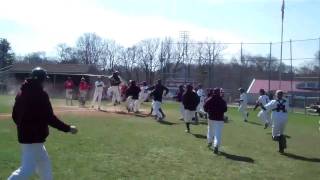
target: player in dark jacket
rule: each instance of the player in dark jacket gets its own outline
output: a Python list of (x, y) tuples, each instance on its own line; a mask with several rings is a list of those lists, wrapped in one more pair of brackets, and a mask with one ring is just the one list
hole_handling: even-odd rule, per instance
[(151, 112), (152, 110), (153, 115), (155, 115), (157, 120), (160, 121), (161, 121), (165, 118), (165, 114), (163, 112), (161, 108), (162, 101), (162, 97), (165, 91), (165, 95), (167, 95), (169, 91), (169, 89), (163, 85), (162, 84), (161, 80), (157, 80), (157, 84), (154, 86), (149, 87), (147, 90), (151, 90), (152, 91), (150, 95), (153, 96), (152, 108)]
[(186, 124), (186, 132), (190, 133), (190, 124), (195, 116), (195, 114), (197, 107), (200, 102), (200, 97), (193, 91), (193, 87), (190, 83), (189, 85), (187, 85), (186, 91), (183, 95), (182, 100), (182, 102), (184, 106), (185, 111), (184, 112), (184, 120)]
[(120, 94), (119, 85), (121, 84), (121, 80), (119, 76), (119, 72), (117, 71), (116, 70), (110, 78), (109, 76), (111, 88), (112, 94), (112, 101), (113, 105), (115, 105), (120, 104), (121, 98)]
[(139, 94), (141, 90), (136, 84), (136, 81), (132, 80), (129, 87), (126, 91), (127, 107), (128, 111), (138, 112), (139, 110)]
[[(213, 91), (213, 95), (205, 102), (204, 109), (208, 114), (209, 115), (208, 126), (207, 141), (208, 139), (208, 147), (210, 147), (213, 145), (214, 151), (214, 153), (218, 154), (218, 147), (220, 146), (221, 142), (221, 134), (224, 123), (224, 114), (227, 110), (227, 105), (225, 101), (222, 98), (220, 94), (220, 88), (215, 88)], [(214, 141), (213, 139), (214, 136)], [(213, 140), (213, 144), (212, 143)]]
[(185, 86), (181, 85), (180, 84), (179, 89), (176, 95), (177, 96), (172, 97), (175, 99), (176, 99), (177, 103), (178, 101), (180, 105), (180, 112), (181, 116), (180, 120), (184, 120), (184, 106), (182, 102), (182, 98), (185, 90), (184, 91), (184, 87)]
[(47, 76), (46, 71), (39, 67), (32, 69), (31, 78), (26, 80), (22, 86), (21, 91), (16, 97), (14, 107), (13, 106), (12, 118), (17, 128), (18, 140), (22, 148), (22, 158), (21, 167), (12, 173), (8, 180), (21, 179), (27, 179), (37, 171), (41, 179), (52, 179), (51, 165), (49, 159), (44, 143), (49, 134), (49, 126), (53, 127), (61, 131), (66, 132), (77, 133), (77, 130), (75, 126), (70, 126), (62, 122), (54, 115), (48, 95), (43, 89), (42, 84)]

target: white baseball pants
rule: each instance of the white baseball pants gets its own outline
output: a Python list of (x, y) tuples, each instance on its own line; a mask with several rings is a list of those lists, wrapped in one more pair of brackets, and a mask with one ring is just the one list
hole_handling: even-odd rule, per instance
[(98, 101), (98, 108), (102, 107), (101, 106), (101, 102), (103, 90), (103, 88), (101, 87), (97, 88), (96, 87), (93, 98), (91, 105), (94, 106), (96, 101), (97, 99)]
[(153, 115), (155, 115), (159, 118), (163, 118), (162, 115), (162, 113), (160, 111), (161, 106), (161, 102), (157, 101), (153, 101), (152, 103), (153, 109)]
[(224, 125), (224, 121), (209, 120), (208, 122), (208, 126), (207, 141), (208, 143), (212, 143), (213, 141), (213, 147), (219, 147), (221, 143), (222, 130)]
[(43, 143), (34, 143), (32, 144), (21, 144), (22, 150), (22, 156), (21, 167), (13, 172), (8, 179), (9, 180), (26, 180), (30, 178), (34, 173), (37, 173), (40, 177), (41, 180), (51, 180), (53, 179), (50, 160), (49, 159), (48, 154), (45, 147)]
[(181, 116), (183, 119), (184, 117), (184, 115), (185, 111), (183, 103), (180, 103), (180, 110), (179, 108)]
[(184, 121), (187, 123), (191, 123), (193, 118), (195, 117), (195, 111), (191, 111), (186, 109), (184, 111)]
[(273, 119), (272, 132), (272, 137), (283, 135), (286, 124), (288, 120), (289, 119), (284, 118), (280, 118), (278, 119)]
[(240, 108), (238, 110), (241, 114), (243, 118), (243, 120), (247, 120), (247, 112), (248, 114), (247, 110), (247, 106), (246, 105), (242, 105), (238, 107)]
[(127, 107), (131, 110), (135, 112), (138, 112), (139, 111), (140, 103), (138, 99), (132, 99), (132, 96), (129, 96), (127, 99)]
[(258, 114), (257, 116), (260, 118), (263, 123), (271, 124), (269, 123), (271, 123), (271, 119), (270, 114), (266, 111), (261, 110)]
[(112, 96), (112, 102), (114, 105), (115, 101), (120, 102), (121, 102), (121, 96), (120, 95), (119, 86), (111, 86)]

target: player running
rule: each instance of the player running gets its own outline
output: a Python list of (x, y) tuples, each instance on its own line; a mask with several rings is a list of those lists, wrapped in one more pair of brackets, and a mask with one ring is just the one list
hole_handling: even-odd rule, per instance
[[(253, 110), (256, 110), (258, 106), (262, 107), (266, 105), (270, 101), (268, 96), (266, 94), (264, 89), (260, 89), (259, 91), (260, 95)], [(264, 111), (261, 107), (261, 111), (259, 112), (257, 116), (261, 119), (264, 124), (264, 129), (268, 128), (268, 127), (271, 122), (270, 116), (268, 112), (269, 111)]]
[(18, 140), (22, 149), (21, 166), (11, 174), (8, 180), (12, 180), (29, 179), (36, 172), (42, 180), (53, 180), (52, 169), (49, 157), (44, 144), (49, 134), (49, 130), (48, 125), (64, 132), (70, 132), (74, 134), (78, 132), (75, 126), (71, 126), (66, 124), (60, 120), (54, 115), (50, 101), (47, 92), (43, 90), (43, 83), (47, 76), (46, 71), (40, 67), (34, 68), (31, 73), (31, 77), (25, 81), (21, 87), (21, 90), (16, 97), (14, 106), (13, 107), (12, 118), (17, 128), (18, 136)]

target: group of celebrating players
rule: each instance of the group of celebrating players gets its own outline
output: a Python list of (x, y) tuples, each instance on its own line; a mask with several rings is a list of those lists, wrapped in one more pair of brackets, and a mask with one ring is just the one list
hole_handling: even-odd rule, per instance
[[(39, 174), (41, 179), (53, 179), (52, 175), (51, 164), (44, 143), (49, 134), (49, 125), (61, 131), (68, 132), (76, 134), (78, 130), (75, 126), (65, 124), (54, 115), (48, 94), (43, 89), (43, 83), (48, 75), (44, 69), (37, 67), (31, 71), (31, 77), (26, 80), (21, 87), (21, 90), (16, 97), (12, 114), (12, 118), (17, 127), (18, 139), (22, 149), (21, 167), (14, 171), (8, 179), (10, 180), (21, 179), (26, 179), (36, 172)], [(181, 120), (184, 120), (186, 127), (186, 132), (190, 133), (190, 124), (193, 122), (198, 123), (198, 116), (205, 117), (208, 121), (208, 126), (207, 137), (208, 147), (212, 148), (214, 153), (218, 154), (221, 143), (222, 130), (227, 118), (224, 114), (227, 110), (227, 104), (224, 98), (224, 92), (222, 88), (209, 89), (206, 95), (201, 85), (194, 89), (192, 83), (185, 86), (181, 85), (177, 94), (174, 98), (180, 103)], [(265, 128), (272, 124), (272, 139), (279, 142), (279, 152), (283, 154), (286, 147), (286, 138), (284, 134), (284, 130), (288, 119), (288, 111), (289, 105), (281, 90), (276, 91), (276, 98), (270, 101), (265, 92), (262, 88), (254, 110), (258, 107), (262, 109), (258, 114), (265, 124)], [(169, 89), (162, 84), (161, 80), (157, 80), (157, 83), (153, 86), (148, 87), (145, 81), (140, 88), (135, 81), (131, 80), (128, 87), (125, 92), (126, 106), (128, 111), (139, 112), (140, 103), (145, 101), (149, 95), (153, 97), (151, 112), (158, 121), (164, 121), (165, 115), (161, 107), (163, 95), (169, 94)], [(108, 89), (109, 93), (112, 94), (112, 102), (115, 106), (121, 103), (120, 90), (121, 79), (118, 72), (114, 72), (112, 76), (108, 77), (111, 85)], [(98, 108), (100, 110), (102, 94), (105, 84), (99, 76), (95, 84), (95, 90), (91, 106), (94, 107), (96, 101), (98, 101)], [(239, 110), (245, 122), (248, 122), (247, 102), (248, 102), (246, 93), (244, 89), (240, 88)], [(82, 77), (79, 89), (81, 105), (84, 105), (85, 100), (89, 86)], [(70, 77), (65, 83), (66, 93), (66, 104), (71, 98), (73, 84)]]

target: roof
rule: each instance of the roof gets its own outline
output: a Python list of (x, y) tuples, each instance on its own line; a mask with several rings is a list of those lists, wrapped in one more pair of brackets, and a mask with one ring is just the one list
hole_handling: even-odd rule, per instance
[(96, 67), (92, 65), (78, 64), (34, 64), (20, 63), (16, 63), (18, 64), (14, 64), (10, 70), (11, 73), (30, 73), (32, 69), (39, 66), (47, 70), (48, 74), (94, 74), (98, 73), (98, 71)]
[[(281, 90), (287, 93), (288, 92), (313, 92), (315, 91), (297, 88), (297, 86), (298, 84), (305, 83), (304, 81), (292, 81), (292, 91), (291, 88), (291, 81), (281, 81)], [(263, 80), (253, 79), (253, 80), (247, 91), (247, 93), (259, 93), (259, 90), (262, 89), (269, 90), (269, 80)], [(275, 91), (279, 89), (279, 87), (280, 81), (276, 80), (270, 80), (270, 90)]]

